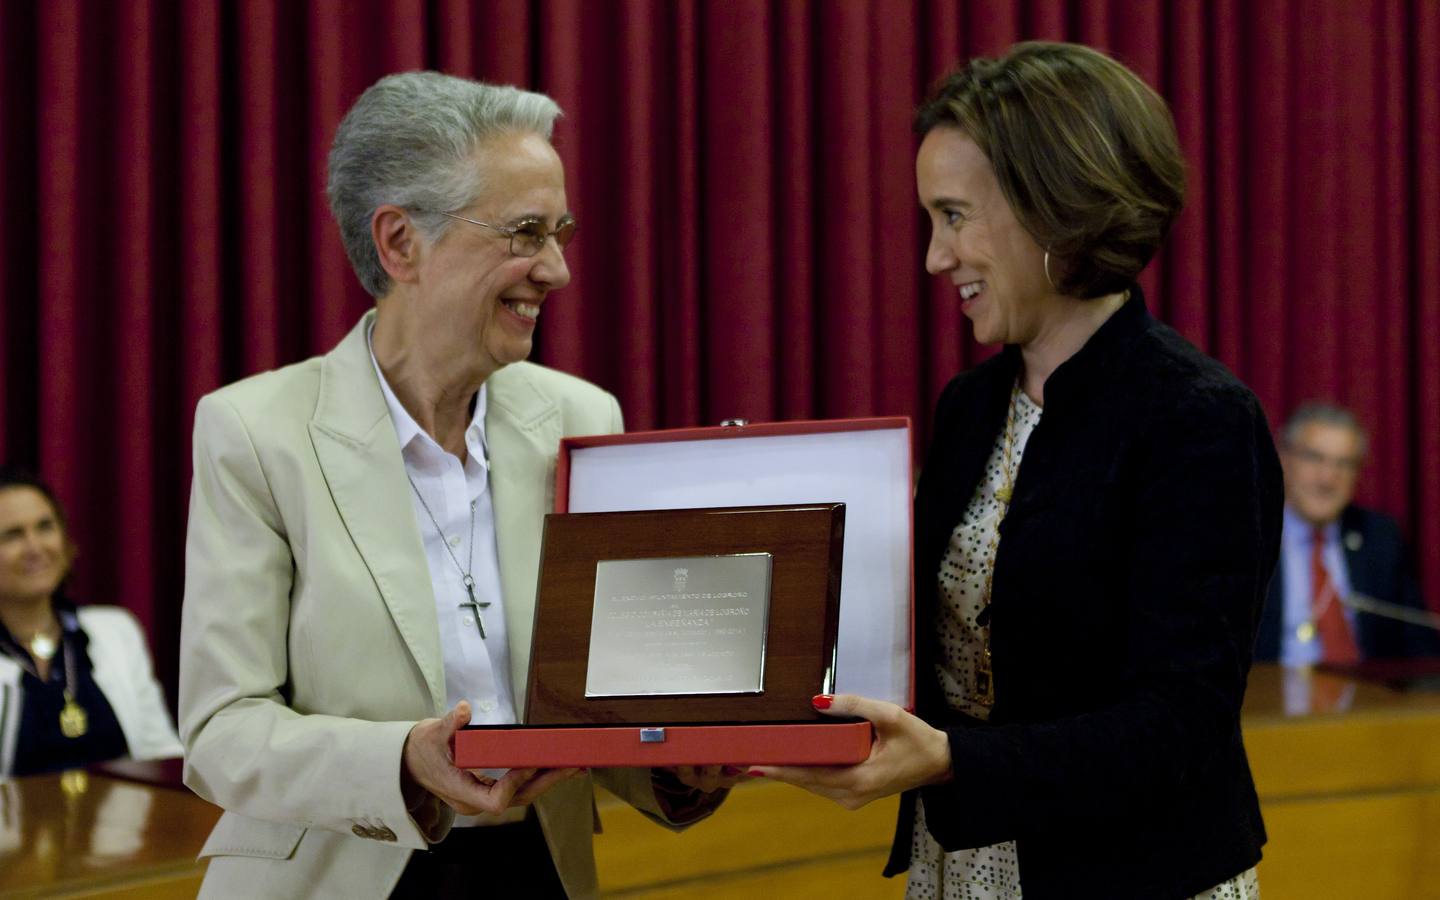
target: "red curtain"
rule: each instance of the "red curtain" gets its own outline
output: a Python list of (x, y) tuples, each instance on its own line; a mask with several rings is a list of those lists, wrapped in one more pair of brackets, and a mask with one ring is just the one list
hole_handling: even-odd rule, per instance
[(962, 59), (1030, 37), (1081, 41), (1112, 51), (1170, 99), (1190, 165), (1190, 203), (1162, 256), (1143, 277), (1154, 311), (1234, 369), (1278, 419), (1304, 398), (1328, 398), (1355, 407), (1373, 436), (1360, 499), (1400, 517), (1418, 546), (1429, 599), (1440, 595), (1440, 169), (1440, 5), (1421, 0), (1299, 0), (958, 2), (730, 0), (331, 0), (10, 2), (0, 2), (0, 457), (39, 467), (68, 505), (82, 553), (73, 587), (82, 600), (125, 604), (150, 625), (162, 675), (173, 683), (193, 406), (200, 395), (236, 378), (327, 350), (369, 305), (348, 267), (322, 195), (325, 149), (339, 117), (363, 88), (388, 71), (425, 67), (537, 88), (555, 96), (568, 113), (557, 134), (582, 235), (569, 253), (576, 281), (545, 310), (537, 358), (615, 390), (633, 428), (822, 416), (911, 415), (924, 436), (936, 392), (951, 375), (979, 359), (950, 288), (923, 275), (925, 229), (914, 198), (911, 111), (930, 82)]

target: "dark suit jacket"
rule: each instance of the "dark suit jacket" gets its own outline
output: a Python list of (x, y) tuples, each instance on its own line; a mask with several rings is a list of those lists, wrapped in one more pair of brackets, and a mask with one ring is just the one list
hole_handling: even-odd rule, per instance
[[(1282, 503), (1281, 474), (1267, 424), (1255, 396), (1227, 371), (1149, 315), (1136, 288), (1133, 298), (1046, 382), (1044, 416), (1028, 441), (995, 562), (991, 619), (995, 702), (989, 723), (964, 722), (949, 711), (933, 674), (936, 658), (936, 574), (951, 533), (973, 494), (1003, 421), (1020, 358), (1014, 347), (951, 382), (939, 402), (935, 434), (916, 497), (917, 703), (919, 715), (949, 733), (954, 780), (922, 790), (930, 831), (947, 851), (1017, 840), (1021, 885), (1026, 898), (1184, 899), (1223, 882), (1257, 863), (1265, 835), (1239, 729), (1239, 715), (1264, 591), (1277, 557)], [(908, 867), (914, 792), (905, 795), (888, 874)]]
[[(1353, 505), (1344, 510), (1340, 521), (1344, 559), (1353, 592), (1416, 610), (1425, 610), (1409, 552), (1396, 522), (1384, 514)], [(1435, 631), (1360, 611), (1355, 620), (1357, 642), (1364, 659), (1387, 659), (1440, 655), (1440, 640)], [(1257, 638), (1255, 659), (1265, 661), (1277, 660), (1280, 654), (1284, 601), (1284, 566), (1279, 566), (1271, 583)]]

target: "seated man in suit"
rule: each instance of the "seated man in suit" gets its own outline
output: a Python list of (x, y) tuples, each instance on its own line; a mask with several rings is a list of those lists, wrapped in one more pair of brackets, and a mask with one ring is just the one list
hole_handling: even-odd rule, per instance
[[(1391, 610), (1425, 610), (1408, 551), (1396, 522), (1388, 516), (1352, 504), (1357, 478), (1366, 450), (1366, 434), (1350, 411), (1333, 406), (1309, 402), (1297, 409), (1285, 425), (1281, 450), (1286, 496), (1280, 558), (1261, 619), (1254, 659), (1279, 661), (1289, 666), (1323, 662), (1348, 663), (1368, 660), (1440, 654), (1440, 641), (1433, 630), (1398, 620)], [(1370, 613), (1353, 607), (1373, 606), (1380, 600), (1380, 608)]]

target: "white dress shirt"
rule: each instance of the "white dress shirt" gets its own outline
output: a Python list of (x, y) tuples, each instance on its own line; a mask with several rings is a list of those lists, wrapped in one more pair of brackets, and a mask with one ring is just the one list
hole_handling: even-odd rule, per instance
[[(430, 575), (439, 624), (448, 709), (464, 698), (472, 704), (471, 724), (516, 724), (517, 719), (509, 675), (509, 659), (491, 493), (488, 489), (488, 465), (484, 429), (486, 394), (483, 384), (477, 396), (473, 418), (465, 433), (467, 459), (463, 464), (420, 428), (392, 391), (375, 360), (371, 336), (371, 357), (401, 446), (405, 469), (412, 483), (412, 501)], [(460, 605), (469, 601), (460, 566), (473, 576), (476, 602), (489, 605), (479, 611), (486, 636), (482, 639), (474, 609)], [(472, 548), (471, 503), (474, 507)]]

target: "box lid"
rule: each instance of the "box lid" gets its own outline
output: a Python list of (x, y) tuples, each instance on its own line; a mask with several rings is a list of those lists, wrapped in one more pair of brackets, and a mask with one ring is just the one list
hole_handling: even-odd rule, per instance
[(847, 507), (836, 680), (837, 691), (875, 697), (913, 709), (912, 436), (908, 418), (806, 421), (645, 432), (563, 439), (557, 471), (556, 508), (557, 512), (596, 512), (841, 502)]

